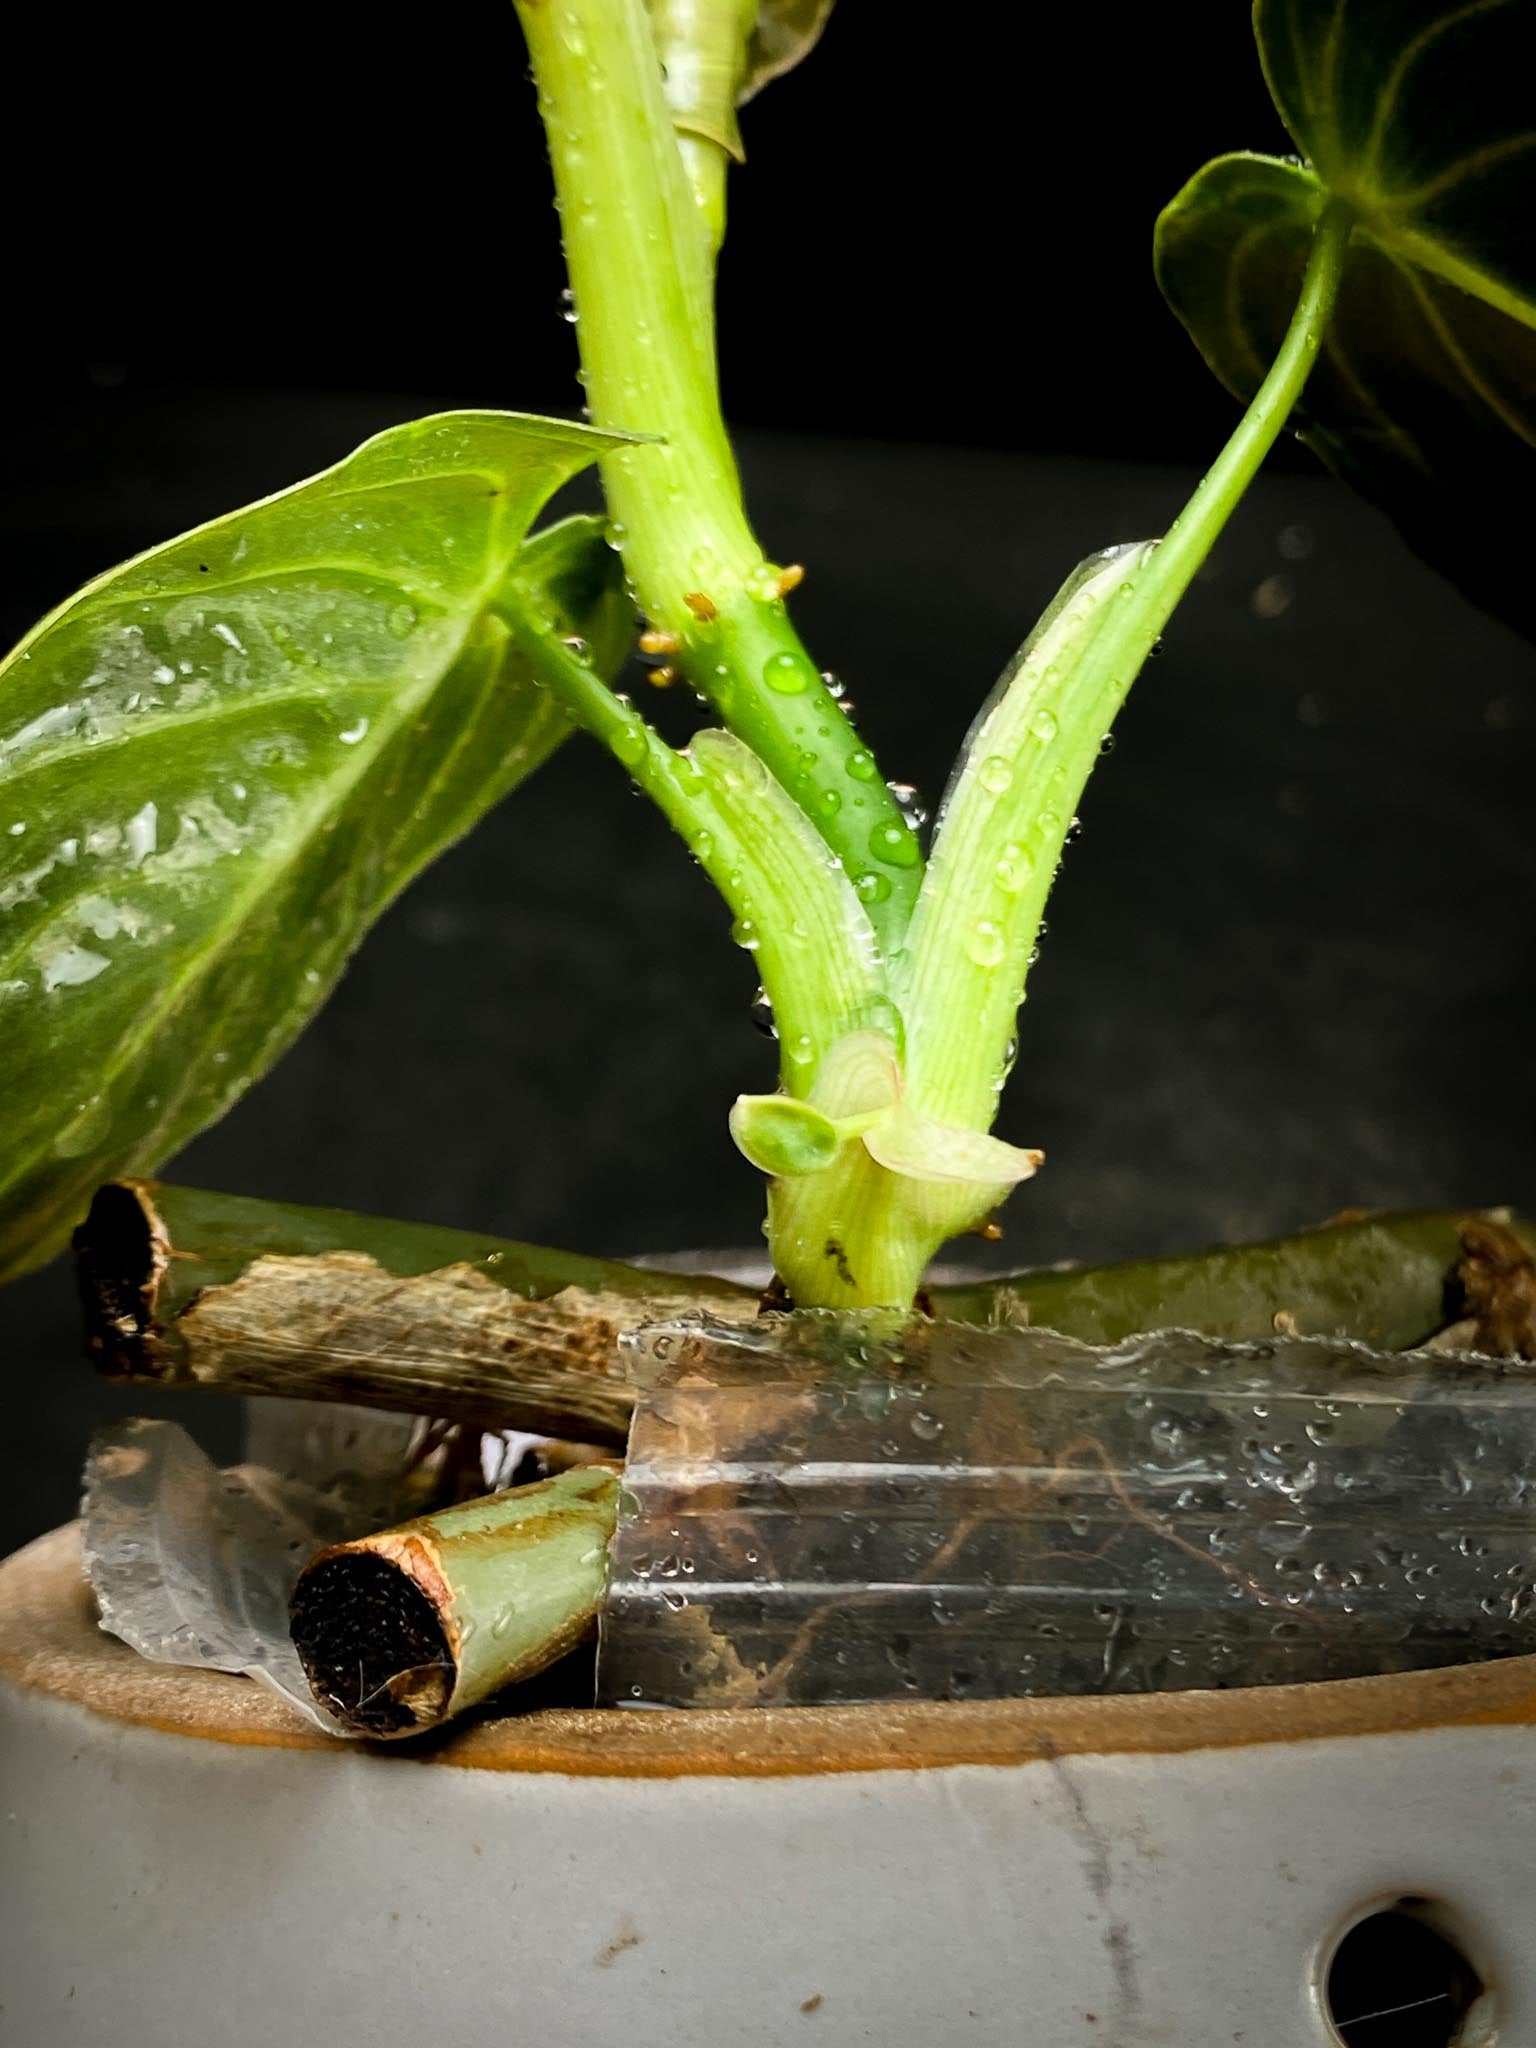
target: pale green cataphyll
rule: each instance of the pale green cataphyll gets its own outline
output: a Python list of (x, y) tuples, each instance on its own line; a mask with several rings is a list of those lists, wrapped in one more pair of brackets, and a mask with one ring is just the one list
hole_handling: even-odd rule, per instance
[[(795, 568), (766, 560), (748, 522), (718, 397), (712, 292), (741, 103), (806, 52), (824, 27), (831, 0), (518, 0), (554, 171), (589, 423), (464, 411), (388, 430), (322, 475), (110, 570), (48, 616), (8, 658), (0, 688), (0, 1272), (24, 1271), (56, 1250), (103, 1179), (152, 1169), (237, 1099), (315, 1014), (369, 925), (405, 883), (580, 727), (659, 807), (724, 899), (735, 941), (755, 956), (781, 1053), (778, 1092), (720, 1104), (742, 1153), (767, 1179), (767, 1241), (788, 1297), (803, 1306), (909, 1305), (942, 1242), (981, 1225), (1041, 1160), (990, 1135), (1046, 899), (1087, 779), (1131, 684), (1272, 443), (1288, 427), (1397, 518), (1419, 550), (1520, 626), (1536, 617), (1511, 505), (1528, 504), (1536, 443), (1535, 0), (1258, 0), (1257, 51), (1297, 156), (1229, 155), (1196, 173), (1155, 224), (1156, 275), (1172, 308), (1246, 411), (1164, 537), (1108, 551), (1075, 569), (976, 718), (927, 839), (794, 628)], [(670, 746), (612, 685), (637, 636), (641, 656), (686, 681), (707, 711), (687, 746)], [(609, 514), (533, 529), (554, 490), (595, 462)]]

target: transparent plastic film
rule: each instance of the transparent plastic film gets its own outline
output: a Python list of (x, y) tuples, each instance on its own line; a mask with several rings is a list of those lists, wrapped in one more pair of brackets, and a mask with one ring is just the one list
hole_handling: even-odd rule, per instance
[(1046, 1331), (803, 1314), (742, 1329), (695, 1318), (631, 1338), (631, 1365), (651, 1383), (636, 1411), (602, 1636), (600, 1695), (612, 1705), (737, 1706), (1176, 1690), (1344, 1678), (1536, 1651), (1536, 1366), (1446, 1353), (1381, 1354), (1341, 1341), (1301, 1337), (1238, 1345), (1167, 1331), (1099, 1350)]

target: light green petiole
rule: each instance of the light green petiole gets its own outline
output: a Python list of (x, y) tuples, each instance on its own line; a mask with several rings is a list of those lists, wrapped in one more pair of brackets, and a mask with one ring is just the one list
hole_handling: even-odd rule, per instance
[(520, 601), (514, 587), (504, 593), (497, 611), (545, 685), (580, 726), (609, 750), (683, 838), (731, 910), (737, 941), (751, 951), (773, 1009), (780, 1043), (782, 1081), (792, 1093), (807, 1091), (827, 1050), (849, 1032), (871, 1024), (890, 1028), (891, 1008), (884, 994), (878, 946), (869, 919), (841, 867), (805, 817), (753, 753), (730, 733), (707, 729), (681, 754), (666, 744), (627, 700), (611, 692), (582, 655)]
[(908, 1082), (913, 1099), (928, 1116), (982, 1130), (990, 1126), (1009, 1061), (1015, 1020), (1047, 895), (1076, 807), (1114, 717), (1169, 618), (1282, 428), (1317, 356), (1339, 284), (1350, 228), (1348, 212), (1335, 204), (1320, 219), (1296, 311), (1277, 359), (1237, 429), (1164, 541), (1096, 557), (1070, 580), (973, 730), (938, 832), (909, 938), (907, 982), (896, 994), (909, 1018)]

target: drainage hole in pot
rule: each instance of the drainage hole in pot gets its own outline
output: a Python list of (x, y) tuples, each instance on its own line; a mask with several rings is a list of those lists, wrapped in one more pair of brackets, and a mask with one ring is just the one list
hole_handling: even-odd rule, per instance
[(1408, 1896), (1359, 1920), (1342, 1936), (1327, 1967), (1323, 2004), (1337, 2040), (1345, 2048), (1490, 2048), (1491, 2001), (1483, 1983), (1430, 1901)]

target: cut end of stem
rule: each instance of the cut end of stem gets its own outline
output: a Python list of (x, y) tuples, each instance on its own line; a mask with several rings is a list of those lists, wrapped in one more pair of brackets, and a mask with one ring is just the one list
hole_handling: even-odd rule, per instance
[(86, 1327), (86, 1349), (98, 1369), (111, 1376), (142, 1378), (153, 1371), (159, 1285), (170, 1257), (168, 1239), (152, 1199), (153, 1183), (133, 1180), (109, 1183), (97, 1191), (85, 1220), (75, 1234), (73, 1244)]
[(386, 1739), (427, 1730), (443, 1719), (457, 1681), (457, 1662), (443, 1618), (412, 1575), (398, 1563), (361, 1547), (324, 1554), (301, 1576), (290, 1613), (294, 1642), (317, 1700), (353, 1733)]

